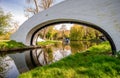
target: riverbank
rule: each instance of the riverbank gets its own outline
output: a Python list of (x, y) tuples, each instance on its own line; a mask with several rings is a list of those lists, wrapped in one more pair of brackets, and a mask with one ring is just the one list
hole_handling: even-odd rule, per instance
[(40, 42), (37, 43), (37, 46), (27, 46), (20, 42), (17, 42), (13, 40), (0, 40), (0, 52), (4, 52), (13, 51), (21, 51), (31, 49), (41, 48), (41, 47), (53, 45), (60, 43), (61, 43), (61, 41), (49, 40), (44, 41)]
[(20, 75), (19, 78), (40, 78), (38, 77), (43, 78), (119, 78), (120, 76), (120, 65), (119, 67), (120, 63), (120, 59), (111, 56), (112, 52), (111, 54), (111, 48), (108, 42), (103, 42), (105, 43), (102, 43), (98, 45), (94, 46), (83, 52), (77, 53), (64, 58), (61, 60), (50, 65), (47, 65), (42, 67), (38, 67), (26, 73)]
[(47, 41), (37, 42), (37, 45), (43, 46), (52, 45), (58, 44), (63, 42), (62, 41), (54, 40), (45, 40)]
[(21, 51), (31, 49), (40, 48), (40, 46), (27, 46), (22, 43), (11, 40), (0, 40), (0, 52), (4, 52), (13, 51)]

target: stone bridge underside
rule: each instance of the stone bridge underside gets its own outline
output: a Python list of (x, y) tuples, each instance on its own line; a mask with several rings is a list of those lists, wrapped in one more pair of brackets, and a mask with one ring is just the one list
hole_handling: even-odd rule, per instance
[(11, 40), (15, 40), (19, 42), (23, 42), (24, 44), (31, 45), (35, 45), (35, 41), (37, 37), (37, 33), (38, 34), (40, 29), (49, 25), (61, 23), (73, 23), (82, 24), (88, 26), (89, 26), (96, 29), (100, 31), (106, 36), (110, 43), (113, 51), (119, 51), (120, 49), (120, 0), (66, 0), (46, 10), (35, 15), (22, 24), (18, 30), (11, 36)]

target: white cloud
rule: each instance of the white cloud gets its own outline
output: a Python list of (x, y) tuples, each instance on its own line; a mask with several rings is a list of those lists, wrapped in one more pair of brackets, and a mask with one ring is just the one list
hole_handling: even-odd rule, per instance
[(12, 13), (13, 15), (13, 20), (19, 22), (19, 25), (23, 24), (27, 19), (24, 15), (25, 14), (17, 13)]
[(70, 28), (74, 25), (69, 23), (65, 23), (63, 24), (59, 24), (55, 25), (55, 29), (59, 30), (62, 26), (63, 25), (65, 25), (66, 29), (69, 30), (70, 30)]

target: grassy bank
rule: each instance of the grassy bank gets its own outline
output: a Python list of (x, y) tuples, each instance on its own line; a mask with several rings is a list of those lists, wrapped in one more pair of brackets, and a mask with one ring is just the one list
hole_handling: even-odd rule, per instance
[(110, 43), (107, 42), (103, 43), (97, 46), (94, 46), (90, 48), (86, 51), (82, 53), (77, 53), (73, 55), (71, 55), (57, 62), (50, 65), (45, 66), (41, 67), (38, 67), (26, 73), (20, 75), (19, 78), (120, 78), (120, 59), (110, 56), (111, 49), (109, 44)]
[(53, 45), (59, 43), (61, 43), (61, 41), (49, 40), (45, 40), (47, 41), (37, 42), (37, 45), (44, 46), (49, 45)]
[(14, 41), (12, 40), (0, 40), (0, 50), (9, 49), (18, 48), (22, 48), (26, 47), (23, 43)]

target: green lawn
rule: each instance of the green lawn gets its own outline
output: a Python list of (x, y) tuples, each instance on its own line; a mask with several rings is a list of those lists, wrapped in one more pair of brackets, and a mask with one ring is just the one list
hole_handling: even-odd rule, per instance
[(20, 42), (17, 42), (13, 40), (0, 40), (0, 49), (7, 49), (18, 48), (22, 48), (27, 47), (25, 45)]
[(49, 40), (45, 40), (47, 41), (37, 42), (37, 45), (44, 46), (49, 45), (53, 45), (59, 43), (61, 43), (61, 41)]
[(26, 73), (20, 75), (19, 78), (120, 78), (120, 59), (116, 58), (117, 57), (113, 57), (109, 54), (111, 53), (111, 49), (109, 43), (107, 42), (105, 42), (97, 46), (94, 46), (90, 48), (86, 51), (74, 54), (75, 55), (71, 55), (65, 58), (64, 58), (61, 60), (50, 65), (45, 66), (41, 67), (38, 67)]

